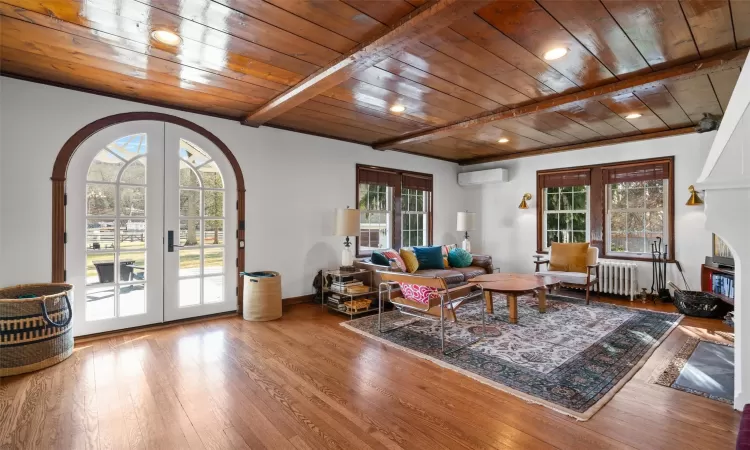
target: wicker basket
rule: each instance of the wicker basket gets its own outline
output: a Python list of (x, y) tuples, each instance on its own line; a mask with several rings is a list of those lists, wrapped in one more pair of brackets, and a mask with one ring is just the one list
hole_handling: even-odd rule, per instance
[(261, 272), (243, 273), (245, 284), (243, 306), (243, 319), (250, 321), (268, 321), (280, 318), (282, 314), (281, 277), (278, 272), (265, 271)]
[(14, 375), (42, 369), (63, 361), (72, 354), (73, 348), (72, 317), (70, 294), (73, 286), (68, 284), (46, 284), (21, 285), (0, 289), (0, 377)]
[(346, 313), (355, 313), (361, 310), (367, 310), (372, 303), (372, 299), (359, 299), (355, 300), (347, 301), (343, 303), (346, 308)]
[(712, 293), (696, 291), (679, 291), (675, 290), (675, 298), (674, 302), (679, 311), (686, 315), (691, 316), (707, 318), (722, 318), (731, 308), (731, 306)]

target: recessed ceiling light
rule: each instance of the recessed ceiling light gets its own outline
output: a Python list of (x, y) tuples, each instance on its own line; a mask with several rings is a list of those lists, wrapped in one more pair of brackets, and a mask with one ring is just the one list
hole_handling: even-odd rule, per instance
[(501, 138), (497, 141), (500, 143), (505, 143), (509, 142), (509, 139), (507, 138)]
[(559, 48), (555, 48), (548, 51), (543, 54), (544, 59), (549, 61), (558, 59), (566, 55), (568, 51), (568, 49), (560, 47)]
[(391, 112), (400, 113), (405, 111), (405, 106), (401, 105), (395, 105), (390, 108), (390, 110)]
[(181, 44), (182, 40), (178, 35), (170, 31), (166, 30), (156, 30), (151, 33), (152, 38), (166, 45), (175, 46)]
[(638, 113), (631, 113), (627, 115), (624, 117), (627, 119), (636, 119), (641, 117), (642, 115)]

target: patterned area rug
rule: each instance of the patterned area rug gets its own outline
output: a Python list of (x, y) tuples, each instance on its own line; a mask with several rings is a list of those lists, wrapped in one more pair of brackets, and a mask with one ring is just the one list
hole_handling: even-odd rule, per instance
[[(598, 303), (587, 306), (580, 300), (548, 296), (546, 314), (539, 313), (536, 299), (531, 296), (518, 297), (518, 325), (510, 325), (504, 296), (495, 294), (495, 314), (487, 316), (487, 337), (478, 343), (446, 357), (440, 350), (440, 323), (425, 319), (388, 333), (378, 333), (378, 315), (373, 315), (342, 323), (346, 328), (427, 359), (533, 403), (537, 403), (581, 420), (587, 420), (607, 402), (635, 373), (684, 316), (677, 314), (662, 313)], [(458, 324), (446, 322), (447, 347), (467, 342), (482, 334), (481, 309), (485, 302), (473, 302), (458, 309)], [(415, 319), (395, 311), (383, 313), (383, 328), (387, 329)]]
[(656, 376), (649, 380), (653, 383), (701, 396), (729, 404), (733, 404), (734, 390), (734, 347), (730, 345), (707, 341), (698, 338), (690, 337), (671, 358), (667, 360), (656, 372)]

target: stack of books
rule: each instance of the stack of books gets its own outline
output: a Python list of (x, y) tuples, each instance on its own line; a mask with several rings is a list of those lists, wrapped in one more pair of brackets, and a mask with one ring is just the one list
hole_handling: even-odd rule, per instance
[(358, 285), (355, 285), (349, 286), (345, 288), (345, 292), (349, 294), (361, 294), (366, 293), (370, 291), (370, 287), (366, 285), (362, 284)]
[(343, 303), (349, 300), (349, 298), (335, 293), (332, 293), (327, 295), (326, 301), (328, 305), (334, 308), (342, 311), (346, 311), (347, 307)]
[(342, 273), (338, 273), (336, 274), (331, 274), (331, 279), (330, 290), (336, 292), (351, 294), (355, 294), (369, 292), (369, 287), (365, 285), (361, 280), (356, 279), (351, 275), (346, 275)]
[(348, 293), (361, 293), (369, 291), (369, 287), (365, 285), (362, 281), (349, 281), (339, 283), (335, 282), (331, 284), (330, 289), (335, 292)]
[(723, 295), (730, 298), (734, 298), (734, 277), (715, 273), (712, 276), (712, 292)]

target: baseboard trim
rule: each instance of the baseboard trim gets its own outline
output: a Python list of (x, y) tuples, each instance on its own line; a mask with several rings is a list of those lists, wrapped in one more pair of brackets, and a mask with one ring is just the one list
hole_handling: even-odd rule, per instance
[(315, 294), (309, 294), (295, 297), (283, 298), (282, 301), (283, 306), (287, 306), (292, 305), (303, 303), (309, 303), (313, 302), (315, 298)]
[(85, 343), (91, 341), (119, 336), (135, 332), (146, 331), (153, 331), (178, 325), (182, 325), (213, 320), (218, 319), (237, 316), (237, 311), (229, 311), (215, 314), (191, 318), (153, 324), (129, 328), (113, 331), (86, 335), (74, 337), (74, 344)]
[[(74, 337), (74, 343), (77, 344), (102, 339), (109, 338), (140, 331), (150, 331), (157, 330), (177, 325), (182, 325), (241, 315), (236, 311), (230, 311), (216, 314), (153, 324), (113, 331), (80, 336)], [(315, 298), (314, 293), (300, 296), (285, 298), (282, 299), (282, 306), (289, 306), (304, 303), (309, 303), (313, 302)]]

